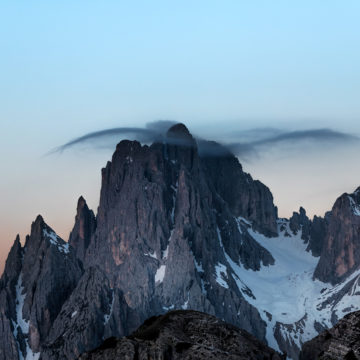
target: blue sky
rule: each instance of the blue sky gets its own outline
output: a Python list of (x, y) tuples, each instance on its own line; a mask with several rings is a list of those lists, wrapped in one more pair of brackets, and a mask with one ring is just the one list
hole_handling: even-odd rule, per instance
[(165, 116), (185, 121), (205, 121), (222, 119), (233, 121), (243, 118), (257, 119), (280, 118), (357, 119), (359, 115), (358, 98), (360, 87), (360, 59), (358, 15), (360, 11), (360, 3), (356, 1), (193, 1), (186, 2), (152, 1), (63, 1), (59, 2), (37, 1), (2, 1), (0, 10), (1, 50), (0, 66), (4, 70), (1, 77), (0, 94), (6, 106), (1, 110), (21, 123), (29, 121), (52, 130), (56, 121), (77, 125), (76, 129), (83, 132), (85, 123), (90, 130), (102, 121), (110, 123), (141, 121)]
[[(111, 1), (4, 1), (0, 2), (0, 161), (2, 168), (1, 184), (1, 241), (8, 246), (17, 232), (28, 232), (30, 223), (40, 211), (65, 239), (72, 224), (77, 196), (84, 194), (95, 209), (98, 198), (99, 170), (111, 156), (111, 152), (71, 153), (55, 158), (43, 158), (47, 151), (85, 133), (110, 127), (142, 125), (151, 120), (168, 119), (185, 122), (194, 132), (212, 135), (222, 132), (260, 127), (274, 127), (290, 129), (324, 127), (359, 134), (360, 51), (359, 1)], [(271, 187), (281, 214), (288, 215), (301, 204), (312, 214), (320, 214), (330, 207), (336, 196), (360, 183), (360, 174), (351, 165), (357, 153), (350, 149), (303, 156), (302, 154), (267, 156), (244, 167)]]

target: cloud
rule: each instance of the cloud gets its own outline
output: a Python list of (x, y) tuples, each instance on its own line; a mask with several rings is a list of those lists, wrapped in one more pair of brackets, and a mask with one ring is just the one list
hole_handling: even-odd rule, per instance
[(107, 129), (93, 132), (84, 135), (73, 139), (66, 143), (50, 151), (49, 154), (57, 153), (61, 153), (68, 149), (84, 144), (99, 148), (103, 147), (108, 148), (111, 142), (111, 148), (115, 144), (110, 140), (114, 139), (116, 143), (125, 138), (129, 138), (144, 143), (152, 143), (156, 141), (161, 141), (166, 134), (167, 130), (177, 122), (166, 120), (158, 120), (156, 121), (149, 122), (143, 127), (123, 127)]
[(200, 139), (197, 139), (198, 150), (200, 157), (225, 157), (233, 155), (237, 155), (240, 159), (248, 161), (255, 158), (259, 156), (258, 152), (252, 144), (242, 143), (233, 143), (229, 144), (225, 143), (221, 143), (216, 141), (208, 141)]
[(160, 133), (153, 130), (144, 128), (128, 127), (122, 127), (120, 128), (115, 128), (92, 132), (76, 138), (50, 151), (52, 153), (62, 152), (73, 147), (83, 144), (91, 145), (96, 147), (101, 142), (109, 139), (115, 137), (118, 139), (121, 139), (125, 137), (130, 137), (141, 142), (146, 143), (152, 142), (156, 140), (160, 135)]
[(242, 136), (243, 142), (233, 142), (226, 145), (231, 152), (244, 160), (251, 160), (262, 155), (261, 153), (275, 149), (282, 150), (281, 145), (286, 145), (298, 151), (300, 146), (301, 151), (312, 146), (312, 149), (316, 148), (323, 149), (325, 145), (332, 146), (345, 146), (351, 144), (359, 144), (359, 137), (330, 129), (316, 129), (292, 131), (287, 132), (271, 128), (263, 131), (259, 131), (258, 136), (256, 136), (256, 129), (246, 131), (243, 133), (252, 135), (248, 141)]
[(348, 134), (336, 131), (329, 129), (313, 129), (311, 130), (306, 130), (286, 132), (270, 137), (259, 140), (254, 141), (252, 145), (270, 145), (277, 144), (283, 142), (315, 141), (328, 142), (340, 142), (355, 141), (360, 139), (355, 136)]
[(161, 134), (164, 135), (165, 135), (169, 128), (176, 124), (177, 124), (177, 122), (170, 120), (155, 120), (157, 121), (153, 121), (146, 123), (145, 128)]
[[(359, 142), (359, 138), (356, 136), (326, 128), (322, 129), (315, 129), (291, 131), (284, 131), (277, 128), (265, 128), (251, 129), (240, 132), (233, 132), (228, 141), (216, 141), (216, 134), (214, 134), (215, 141), (211, 141), (205, 140), (199, 137), (195, 137), (198, 147), (200, 156), (204, 157), (227, 156), (232, 153), (237, 156), (242, 160), (248, 161), (260, 157), (262, 152), (274, 149), (280, 149), (283, 144), (296, 148), (300, 146), (303, 151), (303, 144), (323, 147), (325, 144), (332, 145), (343, 146), (350, 143)], [(64, 151), (77, 146), (86, 144), (98, 148), (102, 144), (106, 144), (106, 147), (113, 146), (122, 139), (126, 138), (149, 144), (158, 141), (187, 146), (188, 144), (179, 143), (176, 138), (166, 136), (167, 130), (177, 122), (166, 120), (158, 120), (146, 124), (145, 127), (122, 127), (102, 130), (89, 133), (74, 139), (66, 143), (51, 151), (50, 153), (60, 153)], [(235, 138), (240, 139), (237, 141), (230, 141)], [(189, 143), (191, 147), (193, 143)]]

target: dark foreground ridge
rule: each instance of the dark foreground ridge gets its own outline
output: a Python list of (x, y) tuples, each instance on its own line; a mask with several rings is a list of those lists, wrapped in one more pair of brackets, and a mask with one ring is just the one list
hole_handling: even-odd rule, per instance
[(347, 315), (332, 328), (323, 332), (318, 336), (304, 344), (302, 351), (300, 355), (300, 360), (326, 360), (335, 359), (358, 360), (360, 359), (360, 310)]
[(276, 360), (285, 359), (286, 355), (281, 355), (258, 340), (247, 332), (207, 314), (195, 311), (185, 311), (180, 310), (170, 312), (164, 315), (151, 317), (130, 336), (120, 339), (111, 338), (105, 341), (101, 347), (83, 355), (78, 359), (82, 360), (145, 359), (162, 359), (166, 360), (189, 359), (231, 359), (243, 360), (261, 359)]

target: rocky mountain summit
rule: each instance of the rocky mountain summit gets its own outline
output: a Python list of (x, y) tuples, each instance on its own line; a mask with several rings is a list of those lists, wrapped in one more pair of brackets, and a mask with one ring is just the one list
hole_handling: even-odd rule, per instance
[(302, 208), (289, 219), (279, 219), (270, 189), (244, 172), (237, 158), (219, 144), (195, 139), (184, 125), (179, 124), (170, 128), (162, 141), (147, 145), (125, 140), (118, 144), (111, 160), (102, 171), (100, 202), (96, 216), (81, 196), (78, 202), (74, 226), (68, 242), (61, 239), (39, 216), (33, 224), (24, 246), (16, 239), (8, 257), (0, 283), (0, 360), (45, 359), (74, 359), (100, 345), (106, 338), (126, 336), (137, 329), (147, 318), (177, 309), (201, 311), (247, 331), (276, 350), (287, 353), (290, 358), (297, 360), (302, 344), (333, 325), (347, 313), (360, 309), (360, 226), (360, 191), (342, 195), (324, 218), (309, 219)]
[(285, 360), (286, 356), (279, 354), (259, 341), (253, 336), (245, 331), (241, 330), (214, 317), (206, 314), (189, 310), (179, 310), (170, 312), (165, 315), (151, 317), (131, 335), (121, 339), (110, 338), (102, 344), (102, 346), (88, 353), (82, 355), (78, 360), (111, 360), (115, 359), (142, 360), (152, 358), (162, 360), (212, 359), (217, 360), (227, 359), (246, 360)]

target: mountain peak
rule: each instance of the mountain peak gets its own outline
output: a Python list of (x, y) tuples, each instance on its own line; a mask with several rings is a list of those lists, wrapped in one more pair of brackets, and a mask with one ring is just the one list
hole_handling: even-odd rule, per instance
[(43, 218), (40, 214), (38, 216), (37, 214), (36, 220), (35, 218), (34, 224), (43, 224), (45, 223)]
[(78, 200), (77, 207), (77, 212), (79, 212), (83, 209), (87, 207), (87, 205), (86, 201), (83, 196), (80, 196)]
[(170, 136), (174, 135), (179, 136), (185, 137), (192, 138), (192, 136), (189, 131), (187, 127), (182, 123), (178, 123), (169, 128), (168, 132), (167, 130), (167, 135)]
[(94, 232), (96, 228), (96, 219), (94, 214), (92, 210), (91, 211), (82, 195), (78, 200), (76, 217), (74, 226), (70, 234), (69, 240), (69, 244), (75, 249), (76, 255), (81, 261), (84, 261), (85, 253), (90, 241), (91, 237)]
[(23, 252), (21, 244), (19, 235), (17, 235), (15, 240), (8, 255), (5, 266), (4, 272), (2, 278), (4, 283), (7, 283), (9, 280), (14, 286), (16, 281), (17, 277), (20, 272), (22, 265), (22, 256)]
[(166, 136), (170, 144), (188, 146), (196, 146), (195, 140), (185, 125), (181, 123), (177, 123), (179, 124), (174, 125), (167, 131), (167, 135)]
[(17, 234), (14, 242), (14, 246), (16, 243), (16, 245), (20, 244), (20, 236), (21, 235)]

